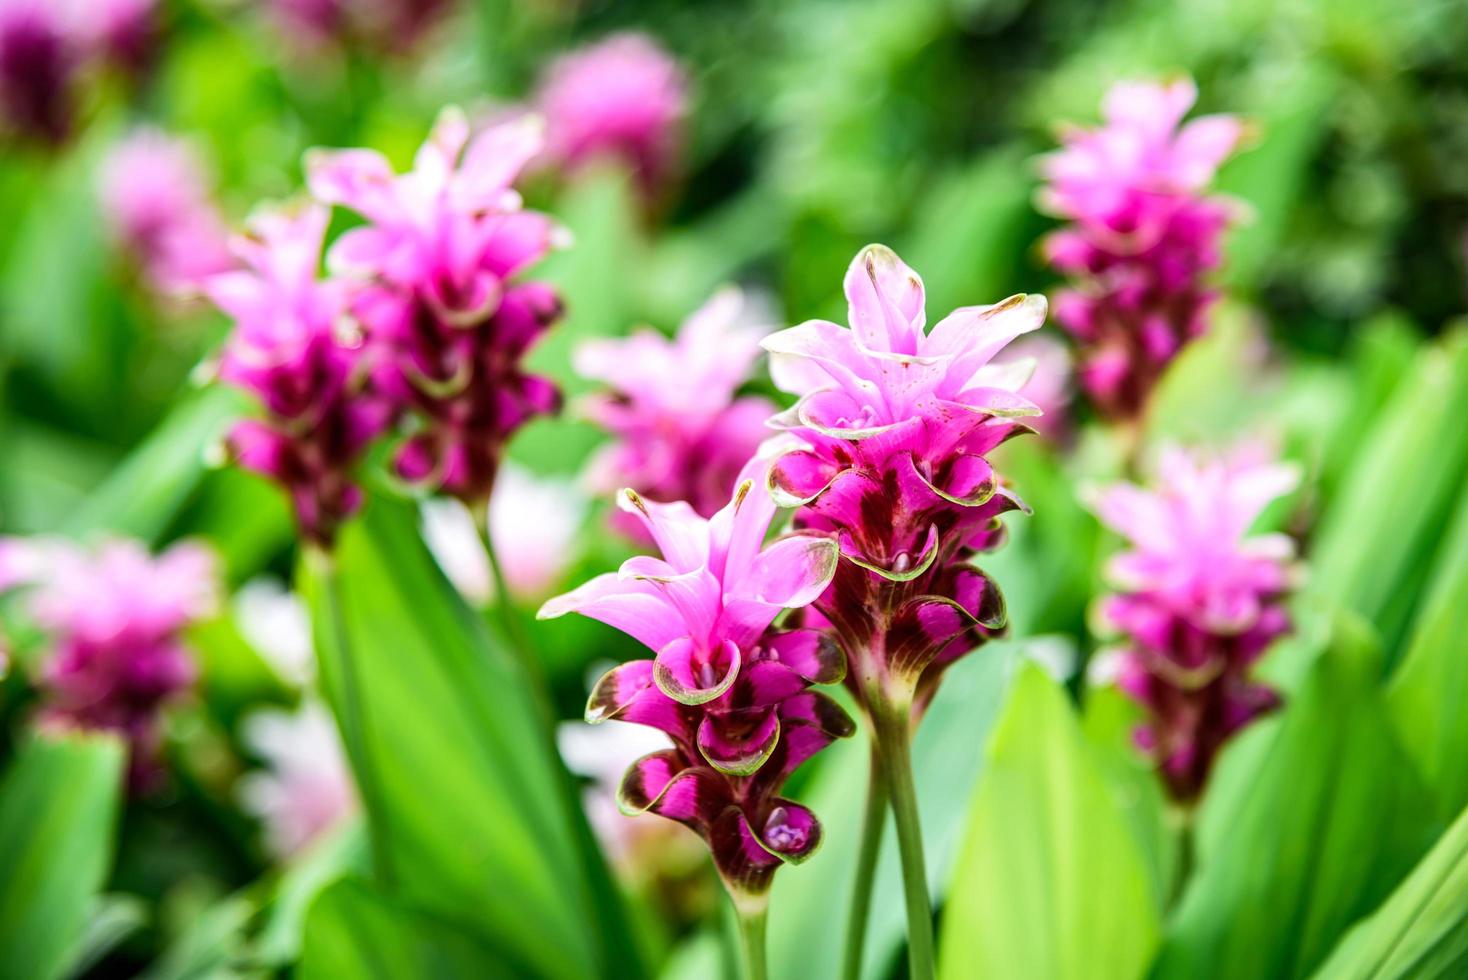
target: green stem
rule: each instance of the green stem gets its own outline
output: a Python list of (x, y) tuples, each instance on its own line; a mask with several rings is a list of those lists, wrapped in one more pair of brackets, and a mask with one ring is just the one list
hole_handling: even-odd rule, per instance
[(1169, 907), (1175, 907), (1181, 900), (1195, 866), (1195, 824), (1194, 817), (1195, 809), (1189, 802), (1176, 806), (1172, 811), (1172, 817), (1176, 827), (1177, 863), (1174, 870)]
[(767, 980), (766, 932), (768, 908), (768, 895), (763, 895), (756, 897), (735, 897), (736, 917), (738, 922), (744, 972), (744, 980)]
[(473, 509), (475, 524), (488, 559), (494, 591), (493, 603), (503, 628), (532, 687), (542, 699), (547, 689), (542, 665), (526, 626), (515, 605), (488, 526), (488, 505), (475, 505)]
[(872, 718), (879, 748), (883, 759), (898, 839), (908, 920), (909, 974), (912, 980), (932, 980), (935, 972), (932, 908), (926, 880), (925, 861), (911, 760), (909, 710), (906, 704), (879, 705)]
[(313, 552), (324, 586), (328, 617), (329, 641), (326, 645), (334, 661), (335, 672), (340, 683), (343, 734), (351, 757), (356, 763), (359, 786), (368, 814), (367, 826), (374, 867), (384, 883), (391, 886), (395, 879), (388, 843), (387, 812), (378, 781), (378, 773), (368, 732), (367, 714), (356, 665), (347, 632), (340, 583), (333, 554), (324, 550)]
[(872, 747), (866, 805), (863, 819), (858, 860), (849, 909), (842, 973), (843, 980), (858, 980), (861, 974), (866, 932), (869, 915), (877, 861), (880, 852), (889, 798), (885, 775), (881, 762), (881, 755), (874, 740)]

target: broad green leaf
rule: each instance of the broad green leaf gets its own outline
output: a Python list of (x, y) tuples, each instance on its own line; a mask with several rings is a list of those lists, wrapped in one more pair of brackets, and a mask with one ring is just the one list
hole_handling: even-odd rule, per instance
[[(791, 795), (810, 806), (824, 824), (825, 836), (821, 850), (802, 866), (786, 868), (776, 875), (769, 928), (770, 960), (775, 976), (835, 976), (841, 959), (843, 936), (868, 781), (869, 758), (868, 733), (860, 732), (856, 737), (838, 742), (821, 753), (812, 765), (819, 766), (806, 790)], [(914, 738), (913, 755), (930, 890), (941, 901), (960, 842), (974, 784), (985, 761), (978, 750), (994, 722), (1013, 669), (1013, 645), (996, 641), (952, 667)], [(890, 818), (877, 870), (867, 936), (864, 978), (886, 977), (899, 954), (905, 935), (904, 907), (895, 833)]]
[(89, 534), (103, 532), (128, 535), (156, 542), (176, 517), (206, 473), (205, 449), (223, 435), (229, 420), (242, 412), (243, 395), (219, 385), (188, 393), (169, 417), (112, 472), (70, 519), (68, 527), (73, 534)]
[(1333, 498), (1338, 489), (1340, 478), (1356, 458), (1362, 438), (1404, 379), (1410, 375), (1422, 345), (1420, 332), (1405, 316), (1388, 311), (1364, 323), (1354, 332), (1350, 354), (1349, 374), (1334, 374), (1348, 386), (1349, 397), (1345, 412), (1326, 437), (1322, 453), (1321, 493), (1327, 499)]
[(1280, 713), (1249, 728), (1221, 756), (1199, 812), (1196, 833), (1197, 867), (1169, 928), (1155, 974), (1159, 978), (1302, 977), (1316, 968), (1348, 925), (1377, 905), (1425, 851), (1437, 827), (1426, 792), (1393, 736), (1376, 681), (1380, 662), (1367, 637), (1342, 625), (1337, 627)]
[(23, 746), (0, 784), (0, 903), (0, 979), (39, 980), (60, 976), (77, 955), (94, 903), (110, 866), (125, 756), (123, 746), (112, 737), (85, 735), (35, 736)]
[(415, 912), (379, 889), (359, 879), (344, 879), (327, 888), (310, 907), (305, 930), (306, 941), (297, 975), (304, 980), (334, 980), (345, 977), (381, 980), (404, 978), (433, 978), (437, 980), (486, 980), (536, 975), (502, 957), (475, 937), (474, 933), (445, 920)]
[(1322, 515), (1311, 560), (1311, 591), (1375, 623), (1381, 634), (1389, 666), (1393, 663), (1454, 506), (1462, 499), (1468, 460), (1468, 344), (1468, 326), (1461, 325), (1424, 350), (1370, 430), (1363, 434), (1350, 469), (1342, 477), (1339, 493)]
[(1430, 590), (1424, 600), (1403, 659), (1385, 697), (1401, 743), (1421, 771), (1438, 802), (1438, 813), (1446, 820), (1468, 803), (1468, 711), (1464, 711), (1468, 687), (1468, 500), (1458, 506), (1458, 512), (1433, 571)]
[(1160, 936), (1159, 901), (1147, 863), (1064, 694), (1038, 667), (1022, 668), (994, 734), (944, 912), (939, 973), (945, 977), (1135, 978), (1144, 975)]
[(412, 507), (374, 498), (361, 518), (344, 529), (335, 557), (339, 618), (332, 599), (333, 582), (324, 562), (308, 560), (302, 567), (326, 691), (340, 722), (375, 838), (375, 873), (394, 896), (428, 913), (459, 917), (482, 931), (491, 943), (550, 977), (593, 973), (601, 943), (625, 943), (625, 937), (607, 935), (616, 897), (593, 892), (569, 807), (525, 677), (440, 572), (420, 540)]
[(1398, 980), (1468, 976), (1468, 811), (1464, 811), (1396, 892), (1372, 914), (1353, 927), (1314, 976), (1319, 980)]
[(367, 853), (364, 829), (360, 820), (354, 819), (311, 846), (308, 852), (295, 860), (274, 885), (270, 902), (263, 910), (264, 921), (253, 945), (252, 957), (262, 964), (283, 967), (296, 961), (303, 945), (305, 924), (310, 907), (325, 888), (349, 872), (366, 873)]

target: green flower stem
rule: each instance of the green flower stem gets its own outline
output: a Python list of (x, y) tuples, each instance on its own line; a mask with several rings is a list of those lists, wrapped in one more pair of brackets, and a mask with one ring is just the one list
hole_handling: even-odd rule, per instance
[(318, 655), (324, 658), (329, 657), (339, 688), (342, 731), (351, 757), (356, 764), (356, 775), (369, 818), (366, 822), (375, 872), (389, 887), (396, 880), (388, 841), (387, 808), (383, 805), (371, 740), (368, 734), (368, 717), (346, 625), (340, 583), (333, 553), (321, 548), (311, 547), (307, 552), (307, 561), (314, 565), (324, 588), (328, 620), (323, 624), (326, 641)]
[(908, 920), (909, 975), (913, 980), (933, 980), (935, 969), (932, 909), (926, 880), (925, 861), (911, 760), (909, 705), (888, 703), (876, 707), (873, 717), (878, 749), (883, 759), (898, 839)]
[(731, 897), (734, 901), (739, 930), (744, 980), (768, 980), (766, 942), (768, 907), (768, 895), (744, 896), (731, 892)]
[(885, 774), (881, 762), (881, 755), (874, 741), (872, 748), (866, 806), (863, 818), (859, 852), (849, 911), (842, 971), (843, 980), (858, 980), (861, 974), (865, 941), (877, 861), (880, 851), (889, 799)]
[(1194, 870), (1196, 861), (1195, 816), (1196, 809), (1193, 804), (1187, 802), (1177, 804), (1168, 811), (1175, 830), (1177, 852), (1176, 865), (1174, 869), (1169, 907), (1174, 907), (1180, 903)]
[(493, 603), (507, 637), (538, 701), (540, 710), (546, 722), (553, 725), (554, 713), (548, 701), (548, 686), (539, 657), (522, 617), (516, 608), (488, 526), (488, 503), (474, 505), (472, 510), (479, 537), (488, 558), (494, 591)]

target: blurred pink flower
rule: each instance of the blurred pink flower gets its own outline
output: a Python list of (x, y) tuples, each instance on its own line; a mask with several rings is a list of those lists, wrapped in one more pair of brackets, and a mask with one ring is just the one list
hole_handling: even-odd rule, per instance
[(523, 209), (512, 184), (525, 164), (541, 147), (540, 124), (528, 116), (494, 125), (473, 137), (461, 111), (446, 109), (418, 153), (412, 170), (398, 176), (380, 154), (365, 149), (313, 153), (307, 160), (309, 187), (319, 202), (347, 207), (368, 220), (343, 234), (331, 247), (327, 262), (334, 273), (356, 286), (350, 307), (379, 356), (373, 377), (399, 408), (411, 410), (424, 424), (399, 450), (395, 467), (404, 479), (429, 484), (467, 502), (480, 503), (489, 497), (505, 442), (529, 418), (556, 410), (560, 395), (549, 380), (523, 372), (521, 361), (528, 350), (561, 314), (559, 295), (547, 284), (514, 280), (549, 250), (558, 230), (547, 216)]
[(70, 28), (66, 5), (52, 0), (0, 0), (0, 103), (6, 128), (23, 136), (58, 145), (70, 135), (74, 110), (74, 82), (84, 54)]
[(159, 30), (157, 0), (72, 0), (78, 29), (83, 32), (94, 51), (106, 60), (134, 76), (142, 76), (150, 69), (158, 50)]
[(309, 47), (327, 44), (346, 44), (362, 46), (381, 51), (402, 52), (412, 47), (453, 5), (452, 0), (267, 0), (280, 35), (289, 43), (298, 47)]
[(774, 460), (770, 483), (780, 504), (798, 508), (797, 525), (834, 536), (842, 554), (834, 584), (814, 606), (836, 631), (849, 657), (848, 685), (865, 708), (896, 712), (925, 706), (946, 667), (1004, 626), (1004, 607), (996, 585), (968, 561), (1004, 540), (999, 515), (1025, 506), (1001, 483), (985, 455), (1010, 437), (1030, 430), (1021, 420), (1039, 412), (1018, 390), (1029, 376), (1027, 366), (991, 362), (1012, 340), (1041, 326), (1047, 313), (1045, 297), (1017, 295), (995, 305), (960, 308), (927, 330), (922, 279), (888, 248), (872, 244), (857, 254), (844, 277), (851, 329), (827, 321), (810, 321), (765, 338), (775, 385), (801, 398), (770, 424), (791, 433), (794, 447)]
[(43, 723), (120, 732), (131, 742), (133, 785), (145, 784), (154, 773), (159, 710), (191, 686), (197, 673), (193, 655), (181, 635), (189, 625), (214, 613), (217, 604), (218, 580), (215, 557), (198, 544), (180, 543), (153, 558), (134, 540), (111, 540), (90, 551), (55, 539), (35, 543), (27, 583), (33, 588), (26, 600), (34, 620), (49, 634), (51, 649), (43, 668)]
[(1091, 505), (1103, 522), (1126, 537), (1133, 548), (1112, 559), (1107, 576), (1120, 592), (1103, 600), (1098, 609), (1105, 627), (1123, 636), (1116, 676), (1123, 690), (1148, 708), (1148, 722), (1137, 731), (1138, 745), (1156, 761), (1172, 793), (1180, 799), (1192, 799), (1201, 792), (1215, 756), (1226, 739), (1279, 700), (1272, 690), (1248, 679), (1250, 669), (1272, 641), (1290, 627), (1282, 599), (1293, 583), (1293, 542), (1283, 534), (1247, 534), (1265, 506), (1298, 485), (1297, 468), (1269, 460), (1259, 447), (1246, 447), (1227, 459), (1203, 459), (1171, 447), (1163, 453), (1156, 490), (1121, 483), (1096, 494)]
[(587, 705), (587, 722), (620, 720), (653, 727), (670, 736), (674, 747), (642, 757), (627, 771), (618, 796), (624, 811), (656, 813), (689, 826), (708, 842), (721, 875), (733, 894), (763, 894), (780, 863), (804, 861), (820, 843), (820, 824), (808, 809), (776, 794), (792, 771), (836, 738), (852, 734), (854, 724), (834, 701), (807, 688), (839, 680), (844, 662), (831, 640), (814, 631), (766, 632), (782, 610), (802, 607), (816, 598), (829, 583), (836, 563), (835, 543), (824, 537), (794, 534), (761, 547), (776, 508), (764, 486), (766, 461), (752, 460), (729, 504), (710, 519), (700, 518), (686, 503), (658, 504), (624, 490), (618, 504), (643, 520), (664, 557), (633, 557), (620, 568), (544, 604), (541, 619), (577, 612), (626, 632), (656, 653), (655, 659), (632, 661), (611, 670), (597, 685)]
[[(746, 321), (746, 304), (739, 290), (725, 288), (685, 321), (672, 341), (653, 330), (643, 330), (626, 339), (589, 341), (577, 348), (572, 363), (580, 375), (607, 383), (613, 391), (585, 401), (585, 414), (616, 437), (616, 442), (600, 451), (588, 465), (589, 484), (600, 493), (627, 486), (656, 501), (687, 501), (700, 516), (710, 516), (726, 503), (741, 470), (770, 432), (764, 423), (775, 409), (769, 400), (758, 396), (734, 397), (760, 353), (759, 341), (768, 329)], [(641, 525), (629, 515), (619, 514), (618, 528), (634, 534)]]
[(166, 293), (197, 288), (204, 278), (229, 269), (234, 264), (227, 246), (228, 234), (212, 199), (202, 163), (191, 144), (151, 127), (135, 131), (112, 148), (101, 167), (99, 186), (102, 209), (115, 239), (129, 252), (155, 289)]
[(631, 866), (635, 857), (669, 841), (669, 830), (679, 835), (688, 833), (675, 824), (641, 820), (622, 811), (618, 804), (618, 789), (624, 773), (645, 755), (667, 749), (668, 737), (657, 730), (633, 724), (612, 722), (597, 726), (581, 722), (565, 722), (558, 727), (557, 742), (561, 755), (571, 772), (591, 780), (583, 793), (583, 805), (593, 830), (612, 863), (628, 873), (639, 870)]
[(249, 749), (265, 760), (266, 770), (251, 772), (240, 780), (239, 793), (244, 808), (264, 823), (268, 850), (280, 860), (295, 856), (359, 809), (356, 788), (331, 715), (318, 701), (306, 699), (293, 714), (274, 709), (257, 711), (244, 720), (243, 740)]
[(533, 103), (548, 123), (545, 157), (550, 164), (571, 173), (598, 159), (614, 159), (632, 169), (649, 195), (655, 192), (676, 173), (687, 100), (687, 80), (677, 61), (647, 35), (631, 32), (616, 34), (556, 59), (543, 75)]
[(281, 679), (298, 688), (308, 687), (315, 680), (316, 668), (309, 613), (304, 602), (278, 579), (263, 576), (251, 580), (236, 590), (232, 601), (234, 622), (245, 640), (262, 656)]
[[(508, 463), (502, 466), (489, 506), (489, 529), (501, 567), (515, 600), (538, 601), (560, 584), (567, 569), (579, 556), (580, 544), (578, 537), (588, 504), (567, 481), (539, 477)], [(481, 605), (493, 598), (493, 584), (489, 564), (472, 513), (456, 500), (430, 499), (422, 504), (424, 538), (444, 572), (464, 596)]]
[(1040, 192), (1040, 206), (1073, 224), (1046, 237), (1042, 247), (1051, 264), (1074, 279), (1074, 287), (1056, 296), (1055, 319), (1073, 335), (1081, 348), (1080, 381), (1100, 409), (1112, 418), (1129, 419), (1140, 413), (1156, 380), (1186, 342), (1206, 330), (1206, 314), (1216, 295), (1202, 281), (1220, 262), (1220, 239), (1236, 213), (1230, 201), (1203, 194), (1220, 164), (1241, 145), (1246, 129), (1235, 116), (1205, 116), (1180, 125), (1198, 95), (1190, 79), (1163, 85), (1128, 81), (1112, 87), (1103, 104), (1103, 125), (1094, 129), (1072, 129), (1062, 135), (1063, 148), (1042, 159), (1041, 170), (1048, 183)]
[(261, 212), (251, 221), (249, 235), (236, 238), (232, 248), (242, 268), (207, 278), (202, 290), (236, 324), (220, 362), (220, 378), (257, 396), (265, 411), (265, 418), (240, 421), (227, 440), (240, 465), (280, 482), (290, 494), (299, 526), (309, 542), (329, 543), (339, 523), (359, 507), (362, 495), (351, 472), (371, 441), (384, 431), (394, 418), (394, 406), (365, 384), (361, 338), (342, 335), (339, 325), (346, 310), (347, 295), (344, 283), (318, 278), (321, 244), (329, 216), (325, 208), (312, 207), (293, 215), (278, 211)]

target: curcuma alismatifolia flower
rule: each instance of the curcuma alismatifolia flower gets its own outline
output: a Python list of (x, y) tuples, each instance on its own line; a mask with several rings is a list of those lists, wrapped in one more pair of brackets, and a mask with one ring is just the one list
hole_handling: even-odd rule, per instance
[(279, 860), (296, 856), (358, 809), (357, 790), (332, 717), (318, 700), (307, 699), (292, 714), (278, 709), (256, 711), (245, 719), (244, 742), (267, 764), (265, 769), (247, 774), (238, 785), (242, 805), (263, 822), (267, 847)]
[(761, 548), (776, 507), (764, 487), (764, 459), (749, 465), (731, 501), (710, 519), (701, 518), (685, 503), (659, 504), (624, 489), (618, 505), (642, 521), (664, 557), (638, 557), (543, 606), (541, 619), (576, 612), (623, 630), (657, 653), (655, 659), (631, 661), (612, 670), (597, 684), (587, 705), (588, 722), (623, 721), (657, 728), (671, 737), (673, 747), (638, 759), (624, 777), (618, 799), (625, 812), (653, 812), (688, 825), (708, 843), (719, 871), (734, 897), (763, 895), (779, 865), (804, 861), (820, 844), (821, 826), (808, 808), (777, 795), (788, 776), (822, 747), (853, 732), (851, 718), (833, 701), (809, 686), (837, 682), (845, 671), (841, 655), (826, 636), (814, 630), (771, 631), (770, 626), (783, 610), (806, 606), (829, 585), (837, 563), (836, 544), (825, 536), (795, 533)]
[(114, 238), (136, 263), (153, 288), (166, 294), (195, 289), (209, 276), (228, 270), (234, 264), (228, 248), (228, 236), (223, 220), (212, 202), (203, 166), (192, 144), (151, 127), (133, 132), (111, 149), (102, 165), (99, 182), (100, 204)]
[(3, 110), (5, 128), (23, 136), (54, 144), (62, 143), (71, 132), (74, 108), (74, 86), (83, 55), (67, 25), (67, 9), (55, 0), (0, 0), (0, 106)]
[(1198, 95), (1192, 80), (1182, 79), (1166, 84), (1122, 82), (1109, 90), (1102, 105), (1103, 125), (1094, 129), (1070, 129), (1062, 135), (1063, 148), (1042, 158), (1041, 208), (1072, 223), (1041, 243), (1047, 260), (1074, 283), (1055, 298), (1055, 318), (1074, 337), (1080, 349), (1079, 382), (1099, 409), (1112, 419), (1133, 419), (1144, 409), (1149, 393), (1166, 367), (1186, 343), (1207, 330), (1207, 314), (1217, 294), (1205, 284), (1205, 275), (1219, 265), (1221, 236), (1237, 215), (1231, 201), (1204, 193), (1220, 164), (1239, 147), (1246, 130), (1240, 119), (1225, 115), (1204, 116), (1179, 125)]
[(675, 175), (687, 106), (687, 80), (677, 61), (651, 38), (636, 32), (619, 33), (563, 56), (551, 63), (541, 80), (533, 104), (548, 122), (544, 162), (569, 173), (580, 170), (595, 160), (619, 160), (636, 174), (645, 192), (652, 195)]
[(396, 454), (397, 474), (477, 505), (489, 497), (505, 442), (526, 420), (558, 409), (559, 393), (549, 380), (523, 372), (521, 362), (528, 349), (562, 313), (561, 299), (550, 285), (516, 278), (548, 252), (559, 232), (548, 216), (524, 209), (512, 185), (522, 168), (542, 147), (541, 124), (529, 116), (491, 126), (472, 138), (469, 123), (457, 109), (444, 110), (409, 172), (397, 175), (382, 155), (364, 149), (312, 153), (307, 162), (309, 189), (320, 202), (350, 208), (368, 222), (343, 234), (328, 251), (328, 268), (355, 286), (350, 307), (375, 353), (374, 378), (380, 389), (419, 424)]
[(194, 657), (181, 635), (188, 626), (213, 612), (217, 602), (217, 573), (213, 554), (202, 546), (182, 542), (153, 558), (135, 541), (113, 539), (92, 550), (61, 541), (27, 542), (10, 545), (25, 550), (23, 585), (32, 588), (26, 603), (37, 624), (49, 634), (50, 650), (42, 668), (43, 724), (119, 732), (132, 746), (130, 776), (133, 787), (144, 787), (157, 776), (158, 721), (161, 710), (193, 684), (196, 674)]
[(1126, 537), (1133, 548), (1112, 559), (1107, 574), (1118, 591), (1097, 607), (1102, 630), (1122, 638), (1113, 652), (1118, 687), (1144, 706), (1148, 720), (1134, 732), (1137, 747), (1155, 761), (1172, 796), (1185, 802), (1195, 799), (1203, 788), (1217, 753), (1228, 738), (1279, 702), (1274, 691), (1250, 679), (1250, 670), (1269, 645), (1291, 625), (1282, 601), (1294, 579), (1292, 540), (1282, 534), (1247, 534), (1265, 506), (1298, 484), (1297, 468), (1268, 460), (1258, 448), (1247, 447), (1227, 459), (1198, 459), (1174, 447), (1161, 455), (1158, 486), (1154, 491), (1124, 483), (1096, 493), (1091, 505), (1103, 522)]
[[(584, 413), (618, 440), (601, 451), (588, 466), (589, 482), (595, 490), (609, 492), (624, 486), (656, 501), (687, 501), (699, 515), (710, 517), (726, 503), (743, 467), (770, 433), (764, 424), (776, 406), (759, 396), (734, 397), (760, 353), (759, 340), (767, 331), (746, 321), (744, 296), (732, 287), (721, 291), (687, 319), (672, 340), (652, 330), (643, 330), (626, 339), (587, 341), (576, 350), (573, 363), (579, 374), (608, 383), (612, 391), (585, 400)], [(619, 512), (616, 524), (627, 533), (636, 534), (642, 526), (633, 516)]]
[(1005, 625), (1004, 605), (997, 586), (968, 559), (1002, 542), (1001, 514), (1025, 507), (999, 480), (984, 455), (1010, 437), (1032, 430), (1021, 420), (1039, 410), (1016, 391), (1027, 381), (1029, 364), (994, 365), (990, 359), (1016, 337), (1040, 327), (1046, 316), (1044, 297), (1017, 295), (995, 305), (960, 308), (925, 332), (924, 291), (920, 278), (886, 247), (872, 244), (856, 255), (844, 279), (852, 330), (824, 321), (811, 321), (765, 338), (775, 384), (801, 399), (770, 423), (796, 436), (800, 445), (775, 459), (768, 478), (778, 504), (797, 507), (797, 526), (834, 536), (842, 558), (832, 584), (815, 604), (845, 648), (850, 668), (846, 681), (864, 707), (921, 708), (931, 698), (943, 669)]
[(234, 330), (225, 347), (219, 367), (220, 379), (257, 396), (265, 417), (240, 421), (229, 434), (226, 444), (240, 465), (278, 481), (289, 493), (302, 535), (313, 544), (329, 544), (340, 522), (359, 508), (363, 494), (352, 473), (369, 444), (394, 421), (394, 406), (369, 385), (361, 338), (345, 325), (348, 294), (343, 282), (318, 278), (322, 242), (329, 215), (325, 207), (309, 207), (293, 215), (282, 211), (263, 211), (250, 222), (248, 234), (234, 238), (231, 246), (242, 268), (211, 277), (202, 284), (205, 295), (234, 321)]

